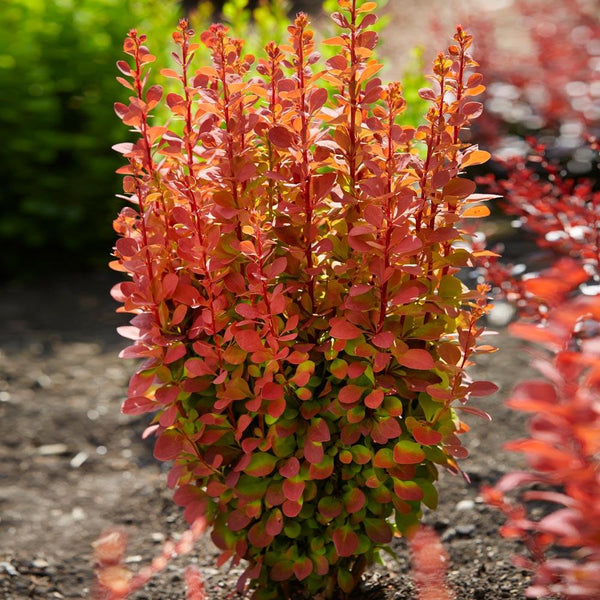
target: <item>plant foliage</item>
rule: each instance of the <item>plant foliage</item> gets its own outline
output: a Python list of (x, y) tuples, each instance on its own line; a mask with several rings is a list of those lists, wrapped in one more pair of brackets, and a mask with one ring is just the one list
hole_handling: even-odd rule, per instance
[[(473, 182), (459, 175), (466, 166), (485, 162), (490, 155), (460, 141), (460, 132), (482, 109), (473, 97), (483, 89), (469, 53), (472, 38), (459, 27), (447, 53), (440, 53), (433, 64), (432, 85), (419, 93), (430, 104), (422, 127), (403, 124), (405, 104), (400, 83), (383, 84), (377, 75), (382, 66), (372, 57), (376, 43), (374, 2), (339, 0), (339, 11), (332, 15), (339, 33), (322, 43), (338, 52), (322, 64), (307, 17), (302, 12), (288, 28), (288, 44), (268, 43), (262, 56), (249, 55), (223, 25), (213, 25), (199, 39), (210, 52), (213, 64), (195, 67), (192, 60), (201, 47), (185, 20), (173, 35), (178, 68), (162, 70), (162, 76), (181, 89), (167, 94), (147, 77), (153, 58), (144, 37), (132, 29), (123, 47), (130, 60), (117, 63), (130, 100), (115, 105), (117, 115), (140, 135), (136, 142), (116, 145), (129, 161), (121, 170), (128, 205), (114, 222), (119, 238), (112, 267), (129, 275), (113, 294), (134, 317), (122, 333), (135, 341), (121, 356), (145, 360), (131, 380), (123, 411), (128, 414), (157, 413), (147, 433), (156, 434), (155, 458), (174, 462), (167, 479), (188, 520), (205, 519), (221, 552), (219, 563), (249, 561), (239, 583), (240, 591), (250, 579), (256, 600), (288, 597), (296, 591), (339, 598), (354, 590), (366, 565), (398, 534), (410, 533), (417, 527), (424, 505), (435, 509), (437, 467), (459, 471), (456, 459), (467, 455), (458, 435), (468, 430), (459, 417), (461, 411), (488, 416), (466, 402), (496, 390), (490, 382), (472, 381), (465, 372), (473, 354), (494, 350), (477, 342), (484, 329), (476, 323), (487, 310), (486, 285), (469, 291), (456, 275), (473, 261), (471, 253), (461, 247), (461, 219), (487, 215)], [(166, 103), (179, 128), (151, 119), (161, 102)]]
[[(528, 464), (528, 471), (509, 473), (495, 487), (485, 490), (484, 494), (488, 502), (502, 510), (508, 519), (500, 531), (504, 536), (522, 540), (529, 554), (519, 558), (518, 565), (534, 572), (533, 584), (527, 592), (530, 597), (559, 597), (568, 600), (592, 600), (600, 596), (600, 583), (597, 576), (600, 568), (600, 487), (598, 478), (600, 450), (600, 419), (597, 407), (600, 384), (599, 356), (600, 306), (598, 296), (579, 296), (561, 304), (550, 311), (543, 326), (532, 323), (515, 323), (512, 328), (515, 335), (542, 345), (545, 352), (534, 363), (545, 379), (523, 381), (515, 388), (507, 402), (508, 406), (518, 411), (530, 414), (528, 438), (511, 441), (505, 446), (508, 450), (523, 453)], [(525, 503), (516, 503), (505, 497), (505, 492), (520, 488), (523, 502), (544, 501), (552, 507), (540, 518), (534, 518)], [(544, 286), (551, 287), (556, 283), (549, 279)]]
[(114, 62), (118, 59), (122, 40), (132, 19), (151, 33), (159, 36), (168, 35), (167, 23), (174, 22), (178, 14), (176, 0), (65, 0), (3, 0), (0, 12), (0, 87), (5, 95), (0, 116), (0, 129), (4, 134), (0, 149), (0, 176), (3, 182), (0, 194), (0, 241), (11, 250), (0, 257), (0, 270), (10, 275), (36, 274), (50, 266), (61, 269), (103, 264), (111, 243), (110, 220), (119, 206), (113, 195), (119, 190), (110, 174), (120, 165), (108, 148), (123, 136), (108, 103), (119, 91), (114, 78)]

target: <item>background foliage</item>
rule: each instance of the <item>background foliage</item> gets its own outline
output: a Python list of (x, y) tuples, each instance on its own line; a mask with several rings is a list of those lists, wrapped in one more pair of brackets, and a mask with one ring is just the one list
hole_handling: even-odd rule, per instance
[(119, 57), (123, 36), (133, 23), (158, 35), (165, 35), (177, 18), (179, 4), (171, 0), (5, 0), (0, 11), (0, 87), (4, 92), (0, 120), (3, 142), (0, 146), (0, 177), (3, 183), (0, 193), (0, 240), (5, 248), (11, 248), (0, 257), (0, 269), (7, 275), (23, 275), (46, 267), (75, 268), (105, 263), (110, 249), (111, 217), (119, 203), (114, 194), (119, 190), (114, 173), (120, 162), (110, 147), (119, 137), (119, 124), (113, 112), (111, 99), (118, 95), (120, 87), (115, 80), (115, 62)]

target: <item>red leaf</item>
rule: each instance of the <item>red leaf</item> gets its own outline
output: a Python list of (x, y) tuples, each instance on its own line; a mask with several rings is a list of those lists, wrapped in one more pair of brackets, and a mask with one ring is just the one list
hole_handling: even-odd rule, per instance
[(418, 90), (418, 93), (419, 97), (425, 100), (431, 101), (435, 101), (437, 97), (433, 89), (429, 88), (422, 88)]
[(280, 560), (274, 564), (270, 571), (270, 576), (273, 581), (278, 582), (287, 580), (291, 578), (293, 574), (293, 565), (292, 561), (288, 560)]
[(154, 456), (157, 460), (164, 461), (174, 460), (180, 455), (183, 450), (184, 439), (181, 433), (172, 429), (168, 429), (161, 434), (157, 440), (154, 449)]
[(429, 426), (424, 424), (416, 423), (413, 427), (411, 432), (416, 441), (424, 445), (436, 445), (441, 442), (443, 437), (441, 433), (433, 429)]
[(390, 543), (393, 537), (393, 533), (391, 527), (384, 519), (366, 518), (363, 522), (367, 536), (374, 542), (380, 544), (386, 544)]
[(285, 399), (283, 397), (275, 400), (270, 400), (268, 404), (267, 411), (270, 417), (277, 419), (281, 417), (285, 411), (287, 406)]
[(398, 363), (406, 367), (419, 370), (426, 370), (433, 369), (435, 366), (434, 361), (430, 353), (425, 350), (419, 349), (411, 349), (396, 358)]
[(283, 516), (281, 510), (278, 508), (274, 508), (271, 513), (267, 519), (265, 526), (265, 530), (268, 535), (275, 536), (279, 535), (283, 529)]
[(245, 528), (252, 521), (242, 509), (238, 509), (231, 512), (228, 518), (227, 522), (227, 526), (233, 531), (240, 531)]
[(282, 385), (278, 383), (272, 382), (267, 382), (262, 389), (262, 397), (267, 400), (278, 400), (284, 397), (284, 389)]
[(154, 400), (149, 399), (144, 396), (132, 396), (134, 397), (129, 397), (124, 401), (121, 409), (124, 414), (137, 415), (157, 410), (159, 407), (158, 403)]
[(385, 469), (393, 467), (396, 463), (395, 462), (392, 451), (388, 448), (382, 448), (378, 450), (373, 458), (373, 465), (378, 468), (383, 468)]
[(466, 102), (461, 108), (461, 112), (466, 115), (473, 119), (481, 115), (483, 111), (483, 107), (482, 103), (478, 102)]
[(181, 342), (176, 342), (168, 348), (163, 359), (163, 364), (169, 364), (178, 360), (186, 355), (187, 350), (185, 345)]
[(353, 488), (350, 492), (344, 495), (344, 507), (348, 513), (352, 514), (357, 512), (362, 509), (366, 502), (366, 497), (364, 493), (358, 488)]
[(214, 374), (214, 369), (209, 366), (207, 362), (200, 358), (191, 358), (186, 361), (184, 365), (189, 377), (199, 377)]
[(362, 333), (360, 329), (351, 323), (342, 318), (335, 317), (330, 320), (331, 325), (330, 336), (336, 339), (350, 340), (358, 338)]
[(475, 192), (476, 188), (476, 184), (472, 181), (468, 179), (458, 177), (453, 179), (443, 187), (443, 194), (446, 196), (452, 196), (458, 198), (464, 198)]
[(326, 442), (330, 440), (331, 436), (329, 428), (326, 420), (321, 418), (315, 418), (310, 425), (308, 430), (307, 437), (310, 441), (315, 442)]
[(402, 305), (407, 304), (412, 301), (420, 297), (424, 291), (416, 286), (412, 285), (401, 290), (393, 297), (392, 302), (395, 305)]
[(348, 557), (353, 555), (358, 548), (359, 542), (358, 536), (348, 524), (339, 528), (334, 531), (332, 537), (338, 556), (343, 557)]
[(351, 384), (342, 388), (338, 394), (338, 398), (341, 403), (347, 404), (351, 404), (359, 400), (365, 388)]
[(392, 417), (386, 417), (375, 423), (372, 429), (372, 433), (371, 433), (373, 440), (377, 443), (385, 444), (388, 440), (396, 438), (401, 435), (401, 429), (398, 420)]
[(302, 509), (303, 504), (301, 500), (295, 501), (289, 500), (285, 500), (282, 505), (282, 508), (284, 515), (290, 518), (294, 518), (298, 516), (298, 515)]
[(297, 481), (290, 479), (285, 479), (282, 485), (282, 489), (286, 499), (293, 502), (297, 502), (302, 496), (305, 488), (305, 483), (302, 479)]
[(371, 392), (366, 396), (364, 401), (366, 406), (371, 409), (376, 409), (380, 406), (383, 401), (384, 397), (384, 392), (380, 389), (376, 389)]
[(239, 330), (235, 332), (234, 336), (237, 343), (240, 347), (247, 352), (254, 352), (263, 350), (263, 347), (259, 333), (254, 330), (247, 329), (243, 330)]
[(273, 540), (273, 536), (269, 535), (266, 531), (265, 526), (261, 520), (252, 526), (248, 532), (248, 540), (253, 547), (260, 548), (264, 548), (270, 544)]
[(334, 461), (332, 456), (325, 455), (323, 459), (320, 463), (316, 464), (310, 464), (309, 471), (309, 477), (314, 480), (319, 480), (328, 479), (333, 474), (334, 466)]
[(399, 464), (417, 464), (422, 462), (425, 458), (425, 453), (419, 444), (416, 443), (409, 440), (401, 440), (394, 446), (393, 454), (395, 462)]
[(286, 127), (282, 126), (276, 126), (269, 130), (268, 135), (269, 141), (274, 145), (278, 147), (283, 149), (287, 149), (291, 147), (294, 141), (294, 136)]
[(304, 446), (304, 456), (309, 463), (318, 464), (323, 460), (324, 456), (324, 452), (323, 447), (321, 442), (313, 442), (308, 439), (306, 439)]
[(279, 458), (267, 453), (257, 453), (252, 456), (250, 462), (244, 470), (245, 473), (254, 477), (263, 477), (270, 474), (274, 469)]
[(492, 417), (486, 412), (476, 407), (470, 406), (459, 406), (461, 405), (454, 407), (456, 411), (457, 410), (480, 417), (488, 421), (492, 421)]
[(401, 499), (409, 501), (415, 501), (422, 500), (424, 496), (423, 491), (416, 482), (408, 480), (408, 481), (401, 480), (394, 478), (394, 492)]
[(191, 307), (195, 307), (199, 306), (201, 299), (199, 291), (193, 286), (189, 284), (185, 284), (180, 282), (176, 289), (174, 295), (174, 299), (181, 303)]
[(350, 379), (354, 379), (359, 377), (365, 372), (366, 368), (366, 364), (359, 362), (354, 362), (348, 365), (347, 375)]
[(389, 332), (382, 332), (377, 334), (373, 336), (372, 340), (371, 340), (374, 345), (380, 348), (388, 348), (392, 346), (395, 340), (395, 337), (393, 333), (388, 331)]
[(313, 564), (309, 557), (303, 557), (295, 561), (293, 568), (294, 573), (300, 582), (305, 579), (313, 572)]
[(498, 391), (499, 387), (492, 382), (488, 381), (477, 381), (472, 383), (468, 387), (468, 391), (471, 395), (476, 397), (487, 396), (492, 394)]

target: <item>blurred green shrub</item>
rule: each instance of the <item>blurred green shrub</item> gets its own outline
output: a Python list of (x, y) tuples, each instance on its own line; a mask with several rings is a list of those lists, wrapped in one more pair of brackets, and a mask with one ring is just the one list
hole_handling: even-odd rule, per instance
[(120, 203), (115, 197), (119, 187), (114, 171), (122, 161), (111, 149), (111, 145), (121, 140), (122, 132), (111, 106), (122, 90), (115, 80), (115, 61), (120, 58), (122, 41), (129, 28), (136, 26), (152, 35), (167, 36), (180, 14), (177, 0), (3, 0), (0, 15), (0, 88), (3, 92), (0, 110), (0, 130), (3, 138), (0, 147), (0, 241), (6, 250), (0, 256), (0, 270), (7, 276), (26, 276), (46, 268), (58, 267), (62, 270), (88, 267), (108, 261), (113, 234), (111, 224), (113, 215)]

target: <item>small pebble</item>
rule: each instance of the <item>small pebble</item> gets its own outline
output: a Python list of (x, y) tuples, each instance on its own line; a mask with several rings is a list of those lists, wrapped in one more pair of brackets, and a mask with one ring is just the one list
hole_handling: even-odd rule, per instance
[(44, 456), (48, 456), (59, 455), (64, 454), (68, 452), (68, 446), (63, 443), (55, 443), (53, 444), (49, 444), (43, 445), (38, 447), (37, 451), (40, 455)]
[(142, 562), (143, 558), (141, 555), (133, 555), (126, 558), (125, 561), (126, 564)]
[(71, 512), (71, 518), (76, 521), (81, 521), (85, 519), (86, 517), (85, 511), (80, 507), (74, 507)]
[(476, 528), (475, 524), (469, 524), (465, 525), (460, 525), (456, 527), (456, 532), (458, 535), (465, 536), (469, 536), (474, 532)]
[(0, 572), (2, 571), (6, 572), (9, 576), (19, 576), (19, 572), (15, 569), (11, 563), (7, 562), (0, 562)]
[(79, 468), (85, 463), (89, 456), (86, 452), (82, 451), (80, 451), (72, 458), (70, 462), (70, 466), (73, 468)]
[(474, 501), (469, 499), (459, 501), (456, 505), (456, 510), (459, 511), (468, 511), (473, 510), (475, 506), (475, 502)]
[(39, 558), (33, 560), (31, 564), (34, 568), (39, 569), (43, 569), (48, 568), (49, 564), (46, 560)]

